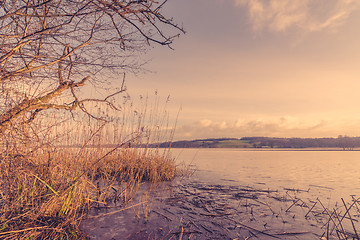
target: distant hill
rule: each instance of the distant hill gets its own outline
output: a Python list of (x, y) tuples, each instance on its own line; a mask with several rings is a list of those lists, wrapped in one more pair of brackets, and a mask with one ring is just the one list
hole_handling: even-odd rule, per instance
[(256, 137), (230, 138), (206, 139), (191, 140), (187, 141), (164, 142), (157, 146), (164, 147), (168, 147), (171, 145), (172, 148), (340, 148), (344, 150), (350, 150), (360, 147), (360, 137), (344, 137), (340, 136), (337, 138), (283, 138), (261, 137)]
[(177, 141), (170, 143), (170, 142), (161, 143), (159, 147), (169, 147), (171, 143), (171, 146), (171, 147), (176, 148), (243, 148), (252, 147), (247, 142), (240, 139), (232, 138), (221, 138), (217, 139), (202, 139), (187, 141)]

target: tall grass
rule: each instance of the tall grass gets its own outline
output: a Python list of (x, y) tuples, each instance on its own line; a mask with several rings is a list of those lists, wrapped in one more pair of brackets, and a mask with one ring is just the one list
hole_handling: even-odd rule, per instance
[[(174, 131), (168, 126), (167, 113), (160, 105), (157, 97), (153, 105), (149, 106), (147, 99), (141, 99), (139, 108), (135, 110), (131, 101), (125, 99), (121, 107), (122, 111), (118, 112), (109, 108), (98, 108), (94, 105), (90, 107), (92, 118), (85, 114), (59, 116), (58, 112), (40, 116), (33, 124), (13, 124), (12, 128), (1, 137), (0, 173), (0, 239), (79, 239), (87, 237), (78, 228), (82, 219), (90, 208), (106, 206), (110, 200), (115, 201), (125, 207), (134, 197), (141, 182), (146, 181), (153, 183), (172, 180), (177, 174), (175, 163), (168, 150), (161, 150), (157, 148), (148, 148), (150, 144), (171, 138)], [(59, 123), (58, 119), (70, 119)], [(99, 121), (100, 116), (104, 119)]]

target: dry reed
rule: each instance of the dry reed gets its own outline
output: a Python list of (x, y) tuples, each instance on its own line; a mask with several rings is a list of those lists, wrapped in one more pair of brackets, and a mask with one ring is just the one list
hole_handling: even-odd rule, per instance
[(159, 124), (164, 124), (158, 103), (147, 113), (147, 104), (143, 103), (140, 111), (129, 107), (129, 102), (124, 101), (120, 117), (109, 110), (105, 114), (99, 110), (99, 114), (105, 115), (107, 121), (100, 121), (92, 119), (87, 116), (72, 116), (73, 122), (65, 121), (58, 124), (59, 113), (43, 116), (31, 124), (14, 124), (10, 130), (1, 136), (0, 174), (0, 239), (83, 239), (87, 236), (79, 230), (79, 224), (90, 208), (106, 206), (110, 200), (115, 201), (125, 207), (134, 197), (141, 182), (146, 181), (153, 183), (172, 180), (177, 174), (175, 163), (168, 150), (161, 150), (157, 148), (148, 148), (147, 146), (165, 136), (172, 137), (173, 131), (165, 132), (170, 128)]

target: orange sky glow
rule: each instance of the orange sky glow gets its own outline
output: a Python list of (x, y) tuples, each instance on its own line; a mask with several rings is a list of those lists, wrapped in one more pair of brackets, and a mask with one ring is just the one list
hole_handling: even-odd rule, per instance
[(360, 1), (356, 0), (169, 0), (165, 9), (166, 14), (174, 17), (180, 25), (183, 24), (187, 33), (179, 38), (173, 46), (175, 51), (165, 48), (155, 47), (144, 57), (152, 61), (145, 67), (153, 72), (127, 78), (127, 85), (131, 95), (152, 94), (156, 89), (165, 100), (169, 94), (171, 98), (168, 108), (172, 117), (176, 117), (177, 113), (180, 108), (175, 139), (189, 139), (217, 137), (269, 136), (274, 137), (335, 137), (339, 135), (360, 136), (360, 29), (357, 25), (360, 21)]

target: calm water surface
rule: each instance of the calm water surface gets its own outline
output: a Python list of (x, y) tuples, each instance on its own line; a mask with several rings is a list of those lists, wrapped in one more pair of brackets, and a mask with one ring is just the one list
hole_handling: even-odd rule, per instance
[(351, 195), (360, 195), (360, 151), (315, 151), (267, 150), (219, 149), (173, 149), (173, 154), (177, 159), (178, 162), (183, 162), (187, 164), (193, 164), (197, 170), (194, 179), (211, 183), (227, 184), (238, 184), (264, 188), (277, 189), (292, 188), (305, 190), (309, 189), (319, 189), (326, 190), (331, 197), (345, 197)]

